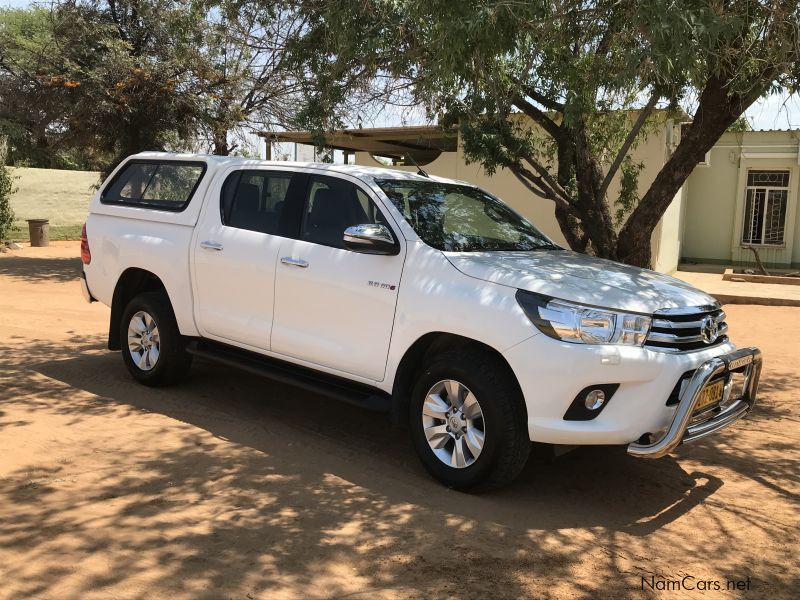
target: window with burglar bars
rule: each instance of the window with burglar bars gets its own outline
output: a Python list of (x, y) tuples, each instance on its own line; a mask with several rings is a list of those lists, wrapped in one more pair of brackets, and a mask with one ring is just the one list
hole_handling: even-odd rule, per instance
[(771, 245), (783, 245), (789, 186), (789, 171), (761, 170), (750, 170), (747, 175), (747, 181), (742, 239), (742, 244)]

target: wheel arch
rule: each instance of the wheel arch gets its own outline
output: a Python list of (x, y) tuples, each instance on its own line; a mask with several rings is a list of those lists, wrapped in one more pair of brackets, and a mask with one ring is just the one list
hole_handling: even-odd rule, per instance
[(430, 332), (420, 337), (407, 349), (399, 363), (394, 378), (392, 390), (392, 423), (397, 426), (406, 427), (410, 396), (413, 389), (417, 374), (426, 363), (428, 358), (434, 354), (453, 349), (475, 352), (481, 352), (494, 358), (513, 383), (518, 392), (518, 396), (527, 419), (527, 408), (518, 379), (510, 365), (503, 355), (496, 349), (489, 345), (474, 339), (459, 335), (445, 332)]
[(112, 298), (110, 317), (108, 340), (107, 346), (109, 350), (120, 350), (120, 341), (117, 335), (120, 329), (123, 311), (131, 299), (142, 292), (156, 291), (164, 293), (172, 309), (172, 304), (165, 286), (159, 277), (150, 271), (136, 267), (131, 267), (122, 272), (116, 283)]

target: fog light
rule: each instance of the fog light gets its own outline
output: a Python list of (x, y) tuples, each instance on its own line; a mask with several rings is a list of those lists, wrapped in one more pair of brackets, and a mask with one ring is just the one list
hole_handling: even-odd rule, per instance
[(586, 408), (593, 411), (598, 409), (604, 405), (606, 398), (604, 391), (599, 389), (594, 389), (589, 392), (585, 397), (584, 403)]
[(597, 418), (606, 408), (614, 396), (620, 384), (616, 383), (595, 383), (582, 389), (576, 394), (564, 415), (564, 420), (571, 421), (588, 421)]

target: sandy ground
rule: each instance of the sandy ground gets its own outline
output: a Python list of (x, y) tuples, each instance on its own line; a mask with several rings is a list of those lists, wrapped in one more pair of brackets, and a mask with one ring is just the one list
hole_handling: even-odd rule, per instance
[[(385, 418), (216, 365), (197, 362), (190, 380), (174, 389), (151, 390), (132, 383), (118, 354), (104, 350), (108, 308), (84, 303), (77, 279), (77, 244), (69, 243), (0, 256), (0, 598), (63, 598), (498, 597), (576, 598), (711, 597), (796, 598), (800, 587), (798, 560), (798, 393), (800, 317), (799, 308), (728, 306), (734, 340), (763, 348), (766, 364), (759, 412), (735, 427), (659, 461), (633, 460), (616, 448), (584, 448), (551, 462), (531, 461), (518, 483), (491, 495), (471, 496), (444, 489), (425, 476), (403, 432), (390, 429)], [(750, 579), (750, 590), (727, 593), (692, 591), (652, 592), (642, 577), (660, 587), (687, 576), (686, 585)]]

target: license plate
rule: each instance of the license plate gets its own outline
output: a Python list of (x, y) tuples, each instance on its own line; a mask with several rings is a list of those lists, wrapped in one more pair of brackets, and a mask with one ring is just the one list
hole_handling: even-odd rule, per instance
[(701, 410), (711, 405), (721, 401), (724, 388), (724, 380), (720, 379), (712, 383), (703, 389), (695, 406), (695, 410)]

